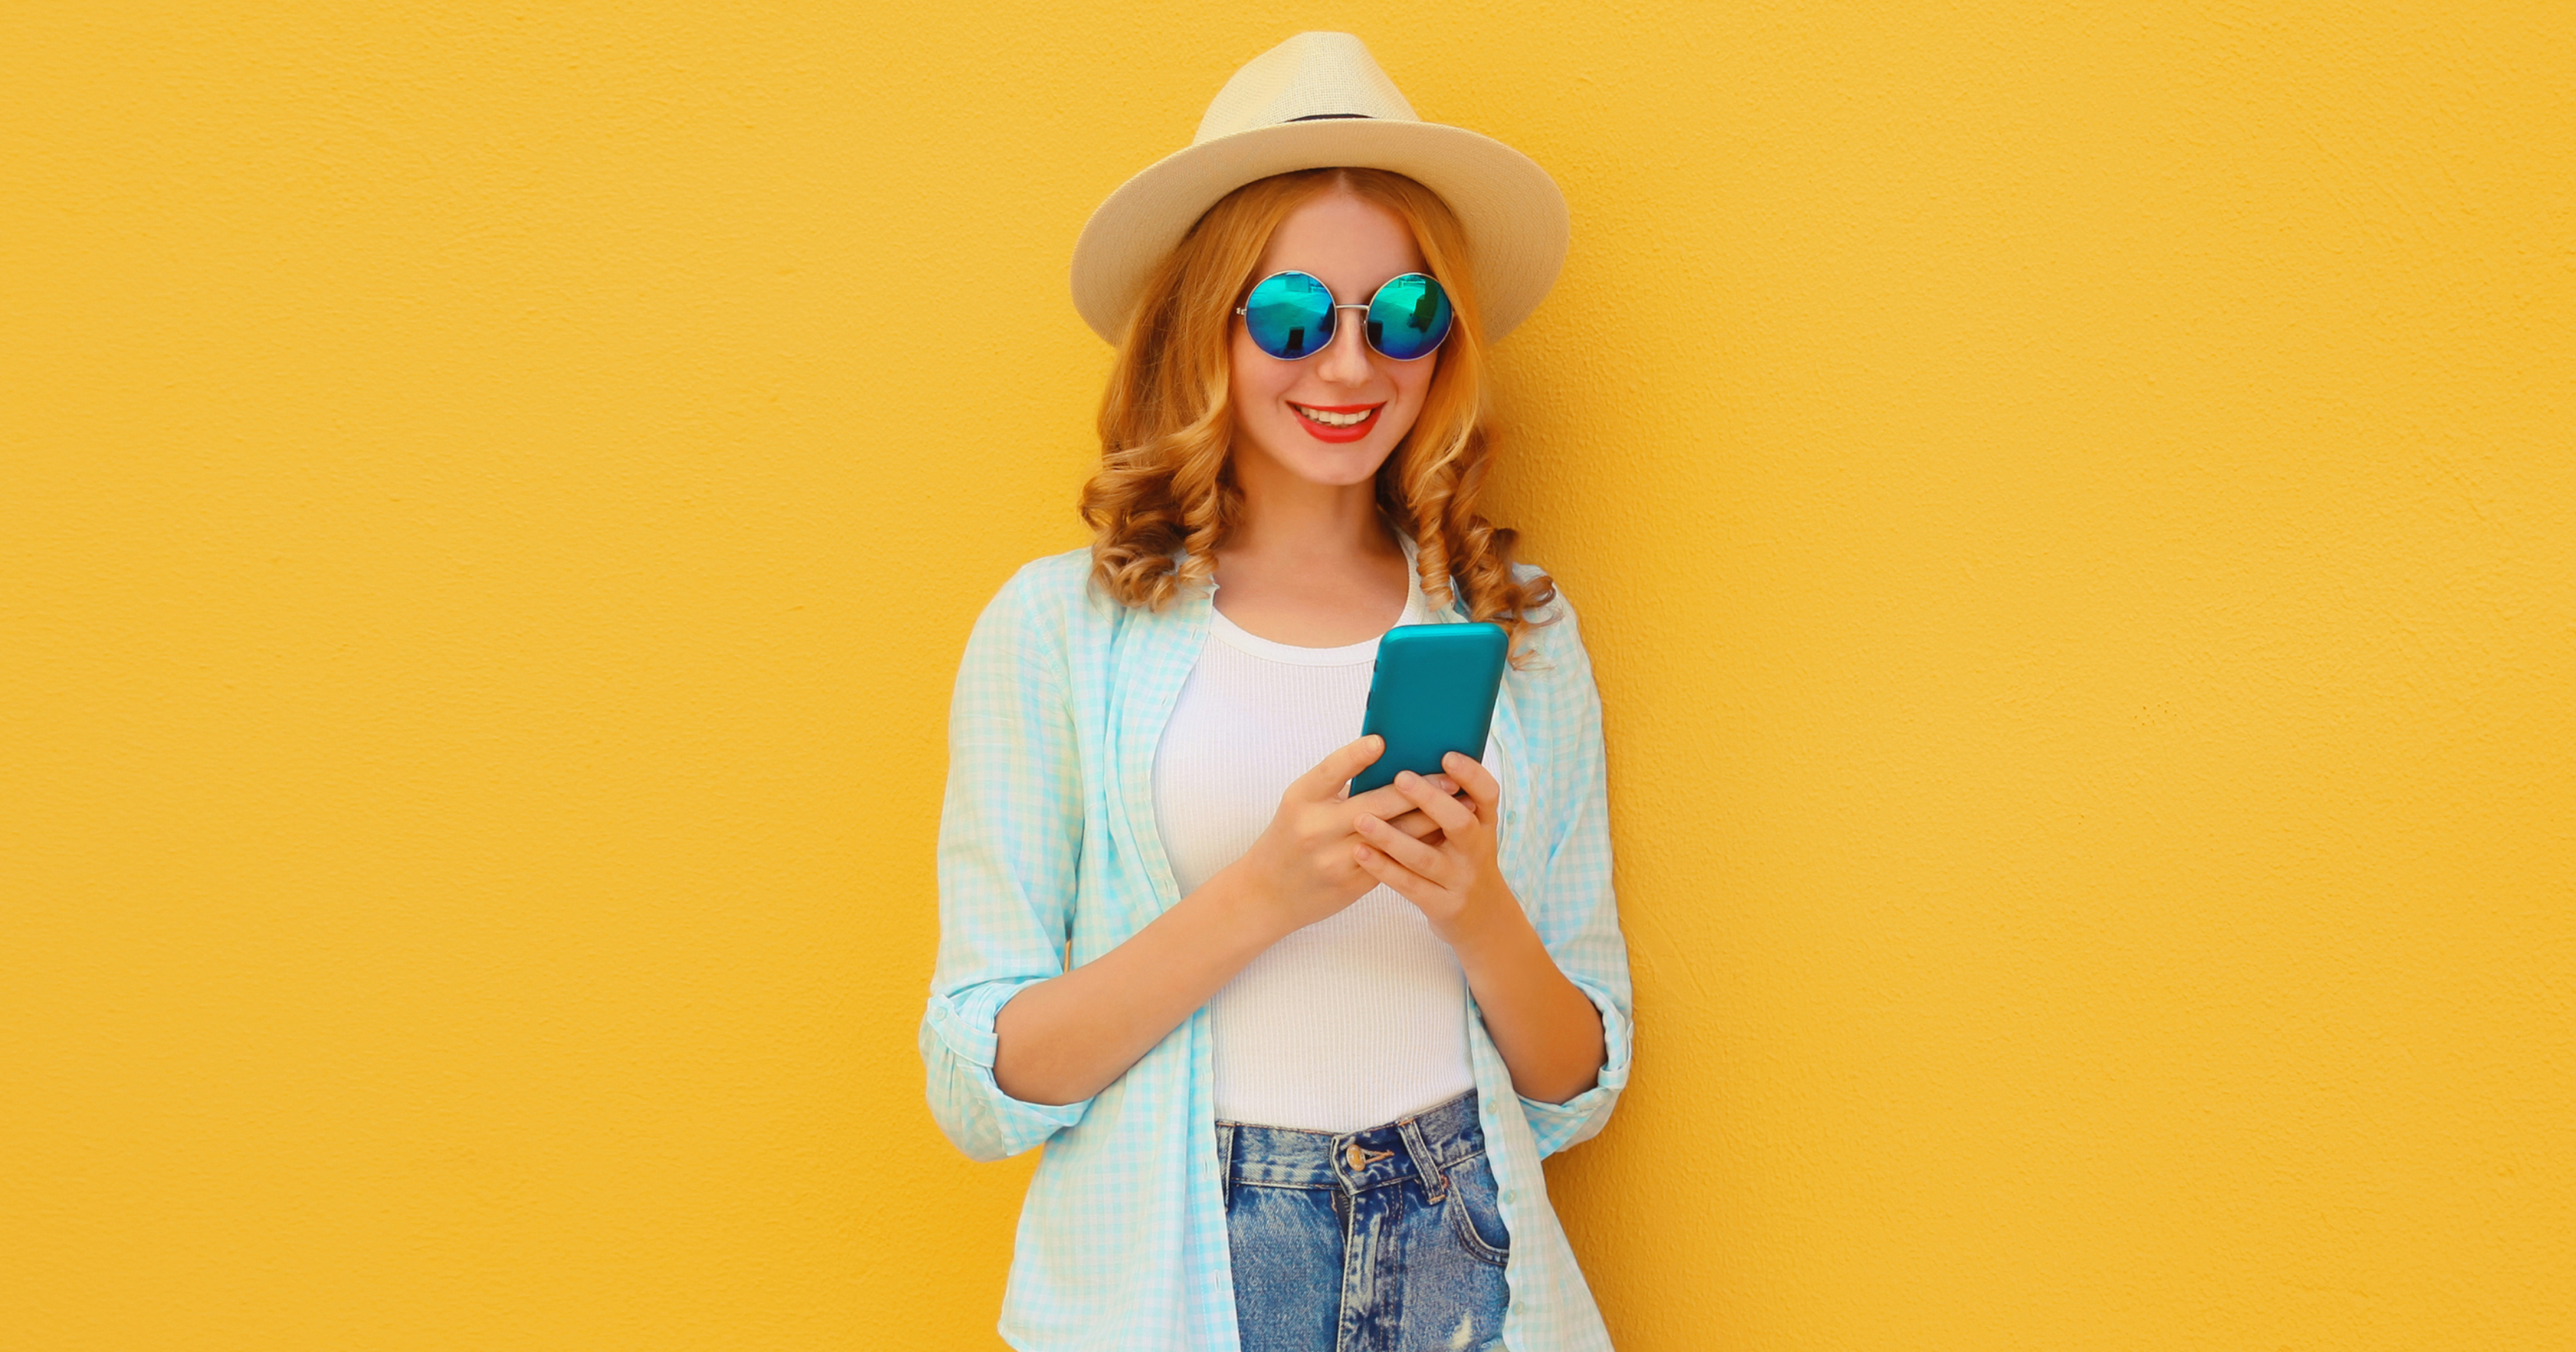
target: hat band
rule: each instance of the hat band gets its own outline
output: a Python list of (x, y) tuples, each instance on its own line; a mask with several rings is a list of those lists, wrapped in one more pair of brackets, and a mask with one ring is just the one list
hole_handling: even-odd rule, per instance
[(1352, 119), (1371, 120), (1371, 115), (1360, 113), (1320, 113), (1300, 116), (1286, 121), (1291, 122), (1300, 122), (1314, 120)]

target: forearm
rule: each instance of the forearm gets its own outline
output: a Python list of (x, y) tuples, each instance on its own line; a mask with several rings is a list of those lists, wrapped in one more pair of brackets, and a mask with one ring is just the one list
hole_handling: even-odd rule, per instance
[(1003, 1006), (996, 1019), (995, 1080), (1003, 1092), (1026, 1103), (1076, 1103), (1106, 1088), (1280, 936), (1247, 897), (1240, 870), (1228, 868), (1111, 951), (1064, 974), (1028, 987)]
[(1561, 1103), (1594, 1086), (1607, 1051), (1599, 1010), (1561, 971), (1516, 904), (1490, 930), (1454, 946), (1484, 1022), (1510, 1072), (1515, 1092), (1535, 1101)]

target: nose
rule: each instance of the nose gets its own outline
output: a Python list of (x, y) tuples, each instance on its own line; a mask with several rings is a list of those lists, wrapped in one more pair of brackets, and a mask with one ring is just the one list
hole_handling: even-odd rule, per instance
[(1316, 357), (1318, 377), (1328, 382), (1347, 385), (1358, 385), (1367, 382), (1373, 373), (1364, 339), (1365, 311), (1356, 307), (1337, 311), (1334, 331), (1326, 346)]

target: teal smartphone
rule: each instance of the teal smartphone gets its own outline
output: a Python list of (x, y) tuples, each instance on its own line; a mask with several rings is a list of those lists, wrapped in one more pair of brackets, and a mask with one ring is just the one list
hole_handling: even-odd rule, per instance
[(1408, 769), (1425, 776), (1440, 772), (1443, 757), (1451, 750), (1482, 759), (1507, 655), (1507, 632), (1493, 623), (1394, 626), (1383, 634), (1378, 648), (1361, 734), (1385, 737), (1384, 754), (1349, 782), (1352, 795), (1390, 784), (1398, 772)]

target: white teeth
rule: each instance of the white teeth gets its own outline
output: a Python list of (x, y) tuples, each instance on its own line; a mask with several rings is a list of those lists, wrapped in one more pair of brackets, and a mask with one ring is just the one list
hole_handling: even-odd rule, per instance
[(1333, 427), (1350, 427), (1366, 420), (1374, 410), (1368, 410), (1352, 413), (1334, 413), (1292, 404), (1293, 408), (1301, 415), (1320, 424)]

